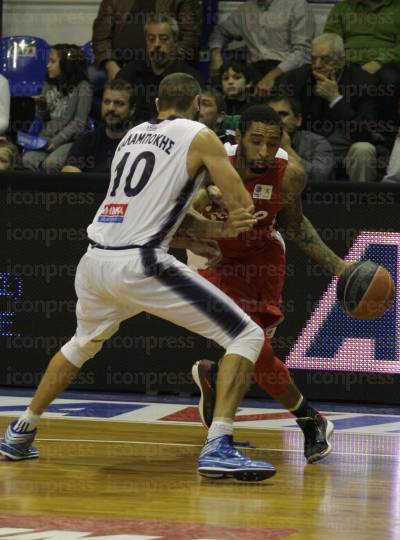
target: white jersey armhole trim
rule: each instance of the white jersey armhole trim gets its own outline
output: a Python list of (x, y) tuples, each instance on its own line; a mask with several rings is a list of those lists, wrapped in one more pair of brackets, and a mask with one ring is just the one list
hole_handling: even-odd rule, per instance
[[(185, 165), (185, 169), (186, 173), (188, 179), (192, 179), (192, 178), (189, 173), (188, 168), (188, 160), (191, 147), (198, 134), (202, 132), (205, 129), (210, 129), (206, 127), (204, 124), (203, 128), (198, 131), (193, 138), (188, 148), (187, 153)], [(196, 177), (197, 177), (199, 173), (197, 172), (195, 176)], [(203, 166), (204, 168), (204, 163)]]

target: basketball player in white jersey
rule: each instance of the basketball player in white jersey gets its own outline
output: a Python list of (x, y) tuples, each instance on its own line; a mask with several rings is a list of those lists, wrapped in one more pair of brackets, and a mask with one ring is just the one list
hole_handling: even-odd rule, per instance
[[(218, 478), (228, 476), (243, 480), (262, 480), (276, 473), (274, 466), (264, 461), (253, 461), (235, 449), (232, 442), (233, 418), (241, 399), (248, 387), (250, 376), (264, 342), (263, 330), (230, 299), (213, 285), (170, 255), (168, 249), (175, 232), (181, 224), (206, 171), (224, 195), (229, 212), (241, 212), (248, 231), (256, 222), (252, 200), (238, 174), (230, 163), (223, 146), (213, 132), (200, 123), (192, 120), (199, 112), (200, 88), (196, 80), (189, 75), (178, 73), (166, 77), (160, 84), (157, 105), (159, 112), (158, 118), (135, 127), (121, 141), (113, 159), (110, 185), (106, 196), (88, 230), (90, 246), (78, 265), (75, 286), (78, 299), (76, 311), (77, 325), (76, 333), (52, 359), (29, 406), (19, 419), (11, 423), (0, 443), (0, 452), (13, 461), (38, 457), (38, 450), (32, 445), (40, 416), (48, 406), (68, 385), (82, 366), (100, 350), (104, 342), (117, 331), (121, 322), (143, 311), (156, 315), (215, 341), (226, 350), (218, 372), (216, 402), (213, 421), (198, 462), (198, 470), (201, 475)], [(216, 223), (214, 234), (220, 226), (220, 235), (225, 236), (221, 226)]]

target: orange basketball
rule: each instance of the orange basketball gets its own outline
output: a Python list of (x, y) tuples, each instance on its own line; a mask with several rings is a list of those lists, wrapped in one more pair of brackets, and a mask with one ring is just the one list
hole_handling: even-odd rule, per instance
[(372, 320), (381, 316), (385, 313), (392, 303), (395, 295), (395, 286), (392, 278), (388, 271), (384, 267), (368, 260), (351, 264), (340, 274), (337, 286), (337, 298), (344, 312), (356, 319), (367, 320)]

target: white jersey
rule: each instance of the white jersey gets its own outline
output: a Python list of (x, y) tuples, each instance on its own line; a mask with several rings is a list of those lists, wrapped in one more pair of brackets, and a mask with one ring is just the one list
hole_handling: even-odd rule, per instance
[(114, 156), (111, 168), (111, 180), (106, 197), (98, 210), (92, 223), (87, 229), (89, 238), (100, 245), (115, 247), (134, 245), (138, 246), (161, 247), (167, 249), (205, 175), (204, 169), (194, 178), (190, 178), (186, 167), (188, 151), (193, 139), (199, 131), (205, 128), (204, 124), (186, 119), (172, 117), (165, 120), (155, 120), (143, 123), (131, 129), (121, 141)]

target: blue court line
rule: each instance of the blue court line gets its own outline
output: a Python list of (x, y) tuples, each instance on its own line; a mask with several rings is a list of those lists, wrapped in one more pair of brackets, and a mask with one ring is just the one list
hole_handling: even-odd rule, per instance
[[(164, 394), (154, 395), (123, 393), (115, 393), (78, 391), (74, 390), (65, 392), (58, 397), (64, 399), (90, 400), (97, 401), (111, 401), (147, 403), (161, 403), (196, 406), (198, 402), (198, 396), (186, 397)], [(317, 409), (323, 411), (368, 414), (400, 415), (400, 407), (380, 404), (364, 404), (344, 402), (322, 402), (312, 401), (312, 405)], [(241, 404), (242, 407), (256, 408), (283, 409), (280, 404), (266, 397), (265, 399), (245, 399)], [(29, 397), (33, 395), (34, 389), (4, 387), (0, 387), (0, 401), (2, 396)]]

